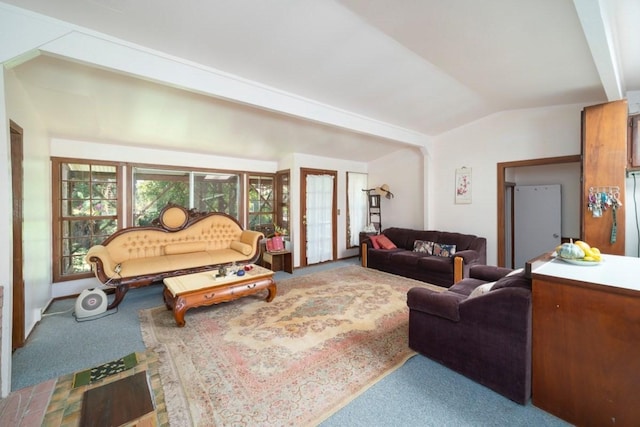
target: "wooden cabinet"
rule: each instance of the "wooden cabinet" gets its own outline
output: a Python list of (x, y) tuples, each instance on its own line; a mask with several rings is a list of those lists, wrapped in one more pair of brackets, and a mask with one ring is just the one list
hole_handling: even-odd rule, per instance
[(605, 255), (605, 261), (599, 266), (583, 267), (566, 264), (557, 259), (533, 270), (532, 297), (532, 397), (534, 405), (578, 426), (640, 426), (640, 395), (637, 388), (640, 383), (640, 287), (634, 273), (640, 269), (640, 261), (636, 258)]
[(615, 242), (611, 241), (612, 230), (614, 223), (613, 209), (604, 210), (601, 216), (594, 216), (593, 212), (589, 211), (587, 201), (591, 191), (600, 189), (605, 191), (617, 187), (620, 191), (620, 197), (624, 197), (625, 191), (627, 156), (627, 129), (628, 109), (626, 100), (623, 100), (587, 107), (582, 111), (582, 162), (581, 237), (592, 246), (599, 248), (603, 253), (625, 255), (625, 212), (629, 204), (624, 202), (622, 208), (616, 210), (615, 215), (616, 235)]
[(264, 252), (262, 255), (262, 266), (269, 269), (273, 271), (279, 271), (283, 270), (291, 274), (293, 273), (292, 253), (287, 250), (276, 252)]

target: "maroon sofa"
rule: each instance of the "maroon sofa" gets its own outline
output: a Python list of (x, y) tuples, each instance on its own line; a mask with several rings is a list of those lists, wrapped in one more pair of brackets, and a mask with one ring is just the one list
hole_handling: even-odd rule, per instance
[[(442, 293), (419, 287), (410, 289), (407, 296), (407, 304), (410, 310), (409, 321), (409, 344), (410, 348), (450, 368), (520, 404), (526, 404), (531, 395), (531, 281), (523, 271), (517, 271), (507, 276), (513, 270), (492, 266), (473, 266), (470, 271), (470, 278), (463, 279)], [(471, 292), (482, 285), (491, 287), (489, 291), (482, 289), (485, 293), (476, 296)], [(487, 283), (496, 282), (492, 286)]]
[[(469, 270), (473, 265), (486, 265), (486, 239), (474, 235), (439, 231), (421, 230), (394, 227), (383, 230), (383, 234), (393, 242), (396, 248), (392, 249), (375, 249), (370, 238), (365, 239), (362, 244), (362, 265), (367, 267), (445, 287), (447, 287), (469, 275)], [(438, 256), (414, 250), (416, 241), (427, 242), (433, 242), (445, 245), (456, 245), (455, 253), (451, 256)]]

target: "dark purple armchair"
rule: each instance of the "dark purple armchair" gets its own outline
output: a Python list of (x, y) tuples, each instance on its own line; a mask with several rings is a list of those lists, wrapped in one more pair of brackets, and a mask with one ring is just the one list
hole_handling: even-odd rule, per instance
[(524, 272), (492, 266), (478, 265), (470, 268), (470, 277), (455, 284), (442, 293), (419, 287), (412, 288), (407, 294), (407, 303), (410, 310), (409, 323), (409, 346), (414, 350), (521, 404), (526, 404), (531, 395), (531, 282)]

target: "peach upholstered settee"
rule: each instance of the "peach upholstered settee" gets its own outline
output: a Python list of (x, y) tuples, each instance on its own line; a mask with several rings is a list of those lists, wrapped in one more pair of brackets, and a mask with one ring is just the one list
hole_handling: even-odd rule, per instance
[(164, 278), (214, 269), (223, 264), (256, 262), (260, 254), (260, 240), (265, 236), (261, 232), (243, 229), (239, 223), (232, 217), (223, 213), (202, 213), (171, 204), (164, 208), (152, 226), (124, 228), (114, 233), (101, 244), (91, 247), (86, 256), (86, 261), (90, 263), (98, 280), (115, 288), (116, 299), (108, 307), (113, 308), (119, 304), (130, 287), (139, 287), (162, 281)]

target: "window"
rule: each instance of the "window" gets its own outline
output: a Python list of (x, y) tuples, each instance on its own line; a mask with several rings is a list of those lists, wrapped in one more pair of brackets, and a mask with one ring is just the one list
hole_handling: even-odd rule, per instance
[(172, 171), (142, 168), (132, 167), (133, 189), (133, 219), (132, 224), (135, 226), (142, 226), (151, 225), (151, 222), (159, 216), (161, 210), (169, 203), (173, 203), (185, 207), (189, 207), (189, 173), (182, 171)]
[(289, 236), (290, 232), (290, 212), (289, 214), (290, 205), (289, 201), (290, 195), (290, 174), (289, 170), (276, 172), (276, 182), (277, 184), (275, 190), (277, 203), (276, 206), (276, 221), (275, 225), (278, 226), (283, 235)]
[(223, 212), (239, 220), (239, 189), (240, 175), (227, 173), (198, 172), (133, 167), (132, 171), (133, 181), (133, 225), (150, 225), (152, 221), (158, 217), (161, 210), (169, 203), (175, 204), (203, 212)]
[(204, 212), (208, 212), (212, 211), (225, 213), (239, 220), (241, 219), (239, 214), (240, 208), (240, 186), (241, 178), (239, 174), (221, 173), (199, 173), (194, 175), (194, 202), (193, 206), (198, 210)]
[[(246, 210), (250, 211), (249, 228), (261, 224), (273, 224), (275, 219), (274, 184), (274, 175), (250, 175), (245, 172), (197, 171), (173, 169), (168, 166), (159, 168), (86, 160), (52, 158), (53, 181), (53, 281), (57, 282), (88, 277), (92, 276), (91, 267), (85, 260), (86, 253), (92, 246), (100, 244), (116, 231), (126, 226), (148, 226), (158, 217), (162, 209), (169, 203), (195, 209), (201, 212), (221, 212), (230, 215), (243, 224)], [(248, 209), (243, 201), (244, 193), (242, 184), (247, 176), (250, 189), (248, 196)], [(125, 187), (131, 189), (130, 193), (124, 192)]]
[(249, 203), (248, 210), (248, 217), (249, 229), (254, 229), (261, 225), (270, 224), (274, 224), (275, 217), (274, 182), (274, 176), (265, 176), (249, 175), (249, 183), (248, 199)]
[(69, 280), (89, 276), (90, 267), (83, 259), (90, 247), (101, 242), (118, 229), (121, 215), (121, 188), (120, 183), (121, 167), (113, 163), (83, 162), (68, 161), (53, 159), (52, 165), (54, 186), (53, 215), (54, 232), (53, 263), (53, 281)]

